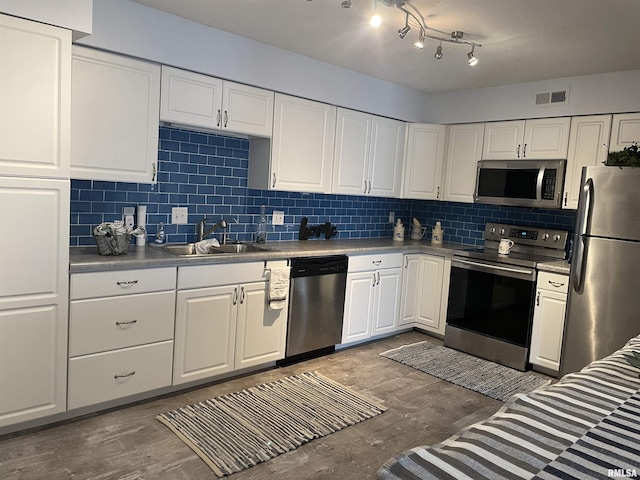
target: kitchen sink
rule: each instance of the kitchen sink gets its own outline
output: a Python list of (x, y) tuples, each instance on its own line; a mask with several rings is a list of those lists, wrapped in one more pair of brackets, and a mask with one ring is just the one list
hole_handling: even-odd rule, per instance
[(200, 253), (196, 251), (195, 243), (188, 243), (186, 244), (168, 244), (162, 247), (163, 250), (174, 255), (181, 256), (205, 256), (213, 254), (235, 254), (259, 252), (265, 252), (270, 250), (267, 248), (247, 243), (233, 243), (223, 244), (217, 247), (210, 245), (208, 253)]

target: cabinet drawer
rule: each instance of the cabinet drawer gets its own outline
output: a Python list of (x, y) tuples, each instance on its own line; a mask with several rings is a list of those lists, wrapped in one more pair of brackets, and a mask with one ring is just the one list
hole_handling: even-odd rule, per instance
[(169, 291), (126, 296), (70, 301), (69, 343), (69, 356), (72, 357), (94, 353), (173, 339), (175, 302), (175, 291)]
[(563, 293), (568, 293), (569, 276), (565, 275), (547, 272), (539, 272), (538, 277), (537, 284), (537, 288), (552, 291)]
[(71, 300), (90, 298), (143, 293), (166, 290), (174, 290), (176, 285), (176, 267), (171, 267), (161, 268), (126, 270), (72, 274), (70, 282), (70, 296)]
[(238, 263), (211, 265), (199, 265), (179, 267), (178, 272), (178, 290), (186, 289), (201, 288), (252, 282), (266, 280), (264, 262), (260, 262)]
[(397, 268), (402, 266), (403, 262), (403, 253), (383, 253), (385, 254), (365, 255), (349, 256), (348, 272), (368, 271), (386, 268)]
[(167, 341), (159, 343), (73, 358), (69, 360), (68, 409), (73, 409), (121, 398), (171, 385), (173, 341)]

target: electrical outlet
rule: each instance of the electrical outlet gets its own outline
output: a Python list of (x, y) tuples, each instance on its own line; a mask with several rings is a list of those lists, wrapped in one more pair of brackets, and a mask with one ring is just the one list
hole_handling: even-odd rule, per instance
[(186, 224), (188, 223), (187, 219), (188, 215), (188, 207), (172, 207), (171, 218), (171, 224)]
[(395, 212), (393, 211), (392, 210), (389, 214), (389, 223), (394, 223), (395, 221)]
[(272, 216), (272, 225), (284, 225), (284, 212), (282, 211), (275, 211), (274, 209)]

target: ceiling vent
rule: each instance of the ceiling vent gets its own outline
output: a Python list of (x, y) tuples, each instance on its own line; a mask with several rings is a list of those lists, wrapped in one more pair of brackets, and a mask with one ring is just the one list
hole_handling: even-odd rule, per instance
[(564, 89), (555, 91), (535, 93), (535, 106), (552, 106), (569, 105), (569, 87)]

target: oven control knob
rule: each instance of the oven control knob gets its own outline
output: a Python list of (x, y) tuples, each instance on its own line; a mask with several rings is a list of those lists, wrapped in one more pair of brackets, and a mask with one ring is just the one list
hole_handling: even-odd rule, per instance
[(496, 233), (496, 229), (495, 227), (491, 227), (490, 232), (491, 234), (495, 234)]
[(550, 234), (547, 233), (543, 234), (542, 239), (544, 241), (548, 240), (549, 239), (549, 235)]
[(558, 242), (560, 240), (561, 236), (559, 234), (555, 234), (553, 238), (553, 239), (554, 242)]
[(504, 235), (505, 233), (505, 229), (503, 228), (501, 228), (499, 232), (499, 235)]

